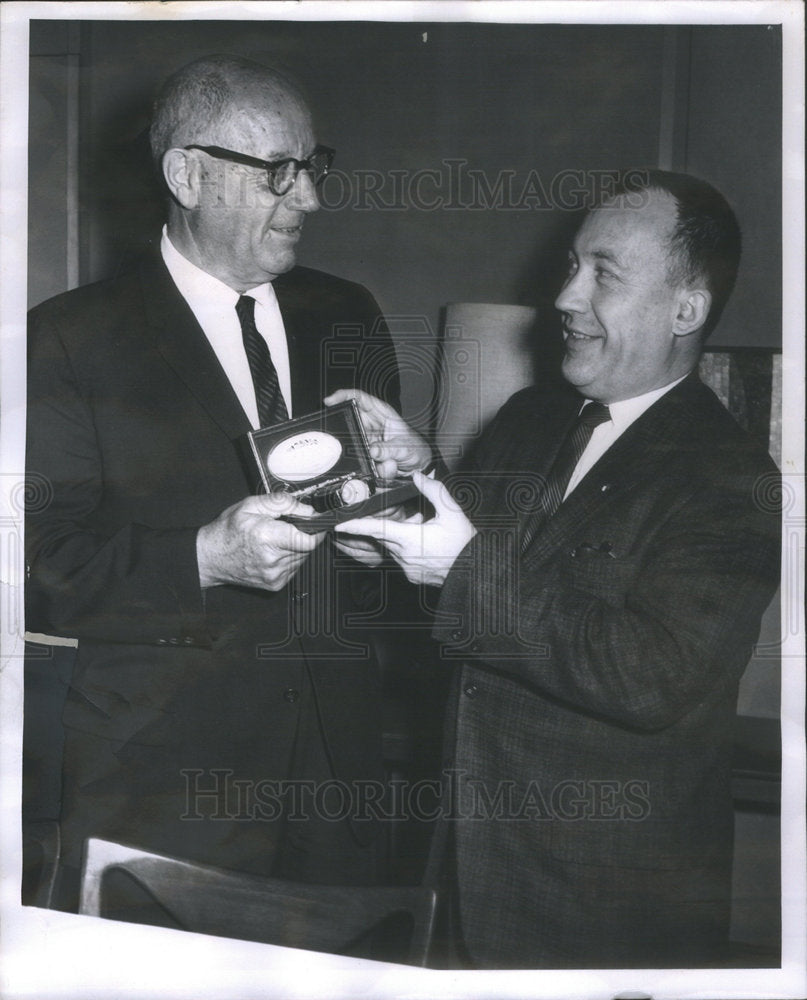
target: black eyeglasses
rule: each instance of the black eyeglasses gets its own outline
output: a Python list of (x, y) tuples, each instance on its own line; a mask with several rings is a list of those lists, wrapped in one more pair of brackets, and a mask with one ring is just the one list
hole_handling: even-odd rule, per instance
[(318, 145), (308, 158), (301, 160), (291, 157), (275, 161), (268, 161), (215, 146), (190, 145), (183, 148), (187, 150), (199, 150), (217, 158), (266, 170), (268, 186), (274, 195), (281, 196), (287, 193), (293, 186), (301, 169), (306, 171), (315, 185), (319, 185), (330, 170), (335, 154), (335, 150), (325, 146)]

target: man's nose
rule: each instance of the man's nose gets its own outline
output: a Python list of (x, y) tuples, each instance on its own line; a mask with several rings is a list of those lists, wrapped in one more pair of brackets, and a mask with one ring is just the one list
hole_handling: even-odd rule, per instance
[(289, 207), (305, 212), (313, 212), (319, 209), (320, 205), (316, 187), (309, 172), (305, 170), (300, 170), (297, 175), (295, 181), (286, 196)]
[(555, 308), (562, 312), (577, 313), (584, 312), (587, 307), (587, 297), (585, 289), (585, 284), (579, 272), (567, 279), (555, 301)]

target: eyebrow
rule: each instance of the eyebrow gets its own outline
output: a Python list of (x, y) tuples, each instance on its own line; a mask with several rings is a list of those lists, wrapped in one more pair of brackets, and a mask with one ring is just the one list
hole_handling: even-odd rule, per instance
[(318, 145), (316, 142), (310, 149), (310, 150), (301, 157), (296, 157), (287, 152), (281, 152), (273, 153), (264, 158), (268, 162), (281, 162), (285, 160), (297, 160), (298, 162), (306, 160), (312, 156)]
[(597, 260), (605, 261), (621, 268), (625, 267), (623, 261), (606, 250), (595, 250), (591, 252), (590, 256)]

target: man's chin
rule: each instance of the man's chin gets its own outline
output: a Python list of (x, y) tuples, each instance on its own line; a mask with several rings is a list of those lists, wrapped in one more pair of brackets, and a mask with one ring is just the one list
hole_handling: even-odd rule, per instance
[(267, 280), (272, 281), (279, 276), (288, 272), (296, 265), (296, 254), (289, 254), (277, 259), (274, 259), (267, 264)]
[(586, 385), (590, 384), (592, 377), (592, 373), (586, 370), (580, 365), (575, 363), (575, 359), (566, 354), (562, 360), (561, 369), (562, 376), (569, 384), (582, 391)]

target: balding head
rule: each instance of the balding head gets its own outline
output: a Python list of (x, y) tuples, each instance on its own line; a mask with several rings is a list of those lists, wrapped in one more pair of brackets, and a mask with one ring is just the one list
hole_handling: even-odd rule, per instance
[(263, 151), (252, 148), (256, 141), (256, 123), (262, 123), (266, 131), (271, 130), (284, 117), (302, 118), (310, 123), (311, 115), (304, 99), (298, 88), (278, 71), (244, 59), (225, 55), (213, 55), (198, 60), (180, 69), (165, 82), (155, 102), (150, 138), (153, 161), (159, 173), (164, 153), (171, 148), (182, 148), (193, 144), (226, 146), (261, 156)]
[(307, 170), (298, 171), (291, 186), (279, 194), (272, 188), (266, 165), (291, 160), (304, 163), (316, 148), (310, 113), (298, 88), (277, 71), (231, 56), (211, 56), (197, 61), (178, 71), (166, 82), (156, 102), (151, 137), (153, 156), (167, 187), (167, 234), (174, 247), (190, 262), (240, 292), (270, 280), (293, 267), (305, 216), (319, 208), (314, 179)]
[(654, 192), (668, 195), (674, 201), (675, 223), (669, 239), (669, 277), (672, 284), (703, 283), (711, 295), (711, 306), (699, 336), (702, 341), (714, 330), (734, 287), (741, 256), (742, 239), (740, 227), (734, 212), (724, 196), (709, 183), (692, 175), (652, 169), (625, 171), (619, 179), (613, 197), (618, 202), (622, 196), (646, 198)]

